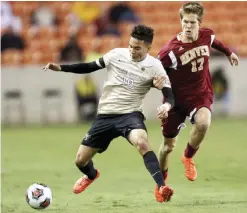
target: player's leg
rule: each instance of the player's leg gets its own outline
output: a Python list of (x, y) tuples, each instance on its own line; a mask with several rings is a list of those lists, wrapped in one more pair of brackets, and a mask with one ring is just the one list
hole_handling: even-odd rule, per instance
[(93, 181), (99, 177), (100, 173), (94, 167), (94, 165), (92, 159), (95, 154), (101, 149), (97, 148), (93, 148), (88, 146), (82, 145), (80, 145), (80, 146), (77, 153), (75, 163), (78, 169), (84, 174), (86, 174), (84, 176), (77, 180), (73, 188), (73, 192), (77, 194), (80, 193), (86, 189)]
[(169, 159), (172, 152), (175, 147), (177, 139), (177, 137), (171, 138), (164, 137), (164, 143), (161, 143), (158, 153), (158, 156), (160, 167), (162, 171), (163, 176), (165, 181), (165, 183), (168, 177), (168, 171)]
[(155, 154), (152, 150), (148, 142), (148, 138), (147, 133), (144, 129), (135, 129), (131, 130), (127, 138), (137, 149), (139, 152), (143, 157), (144, 163), (147, 169), (156, 183), (157, 185), (157, 190), (155, 193), (155, 197), (158, 202), (165, 202), (170, 200), (172, 195), (173, 195), (173, 190), (170, 186), (165, 186), (164, 179), (160, 169), (158, 160)]
[(112, 119), (106, 119), (98, 116), (95, 120), (91, 128), (86, 135), (83, 140), (78, 150), (75, 161), (76, 165), (81, 172), (86, 175), (77, 180), (73, 188), (74, 193), (80, 193), (86, 189), (94, 180), (98, 178), (100, 174), (98, 170), (95, 169), (92, 159), (97, 152), (101, 153), (105, 151), (109, 145), (112, 140), (119, 135), (113, 130), (112, 125)]
[(139, 152), (143, 157), (144, 162), (147, 169), (151, 174), (153, 178), (157, 183), (159, 187), (164, 185), (164, 179), (160, 171), (158, 160), (156, 156), (152, 150), (148, 142), (148, 138), (145, 124), (144, 123), (144, 117), (142, 113), (138, 112), (132, 112), (134, 113), (127, 114), (121, 118), (116, 126), (117, 129), (122, 135), (124, 137), (135, 147), (136, 147)]
[[(194, 117), (195, 122), (190, 133), (189, 142), (190, 146), (194, 149), (198, 149), (203, 140), (207, 133), (211, 123), (211, 111), (207, 108), (205, 107), (201, 107), (196, 113)], [(195, 154), (193, 153), (191, 153), (191, 155)], [(190, 155), (190, 153), (187, 154)], [(187, 151), (189, 151), (188, 149)], [(190, 156), (192, 157), (194, 156)]]
[(168, 117), (166, 119), (162, 120), (162, 133), (164, 137), (164, 142), (162, 143), (161, 144), (159, 149), (158, 156), (160, 167), (165, 180), (165, 182), (168, 176), (169, 159), (173, 150), (174, 150), (177, 140), (177, 135), (178, 135), (181, 128), (185, 125), (184, 122), (186, 118), (186, 114), (183, 113), (179, 108), (175, 107), (168, 113)]
[(190, 131), (189, 141), (184, 152), (182, 159), (185, 169), (185, 175), (188, 179), (192, 181), (196, 180), (197, 176), (197, 172), (194, 161), (192, 159), (194, 155), (195, 155), (201, 144), (203, 140), (206, 135), (211, 123), (211, 112), (208, 107), (202, 107), (197, 111), (196, 111), (191, 120), (194, 124), (193, 124), (191, 132)]
[(135, 129), (131, 130), (127, 138), (130, 143), (134, 145), (139, 152), (143, 157), (144, 163), (147, 169), (150, 173), (153, 178), (159, 187), (163, 186), (164, 184), (164, 179), (161, 173), (159, 165), (158, 160), (155, 154), (152, 150), (148, 142), (148, 138), (147, 133), (144, 129)]
[(136, 112), (134, 112), (122, 118), (122, 119), (117, 126), (118, 131), (120, 131), (122, 135), (123, 136), (132, 144), (136, 147), (139, 152), (143, 157), (144, 163), (147, 169), (156, 183), (157, 183), (159, 189), (158, 193), (159, 199), (156, 201), (162, 202), (170, 200), (171, 197), (173, 193), (173, 191), (169, 186), (165, 187), (164, 183), (164, 179), (163, 177), (160, 169), (158, 160), (155, 154), (152, 150), (148, 142), (148, 138), (146, 130), (146, 127), (144, 123), (144, 117), (142, 113)]

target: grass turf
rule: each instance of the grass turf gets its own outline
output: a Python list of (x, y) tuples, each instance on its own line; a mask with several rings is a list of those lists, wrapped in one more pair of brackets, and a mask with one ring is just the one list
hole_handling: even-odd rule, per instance
[[(101, 177), (84, 192), (78, 195), (74, 195), (71, 190), (74, 183), (81, 175), (74, 165), (74, 159), (78, 146), (90, 125), (70, 126), (64, 126), (9, 128), (2, 129), (2, 213), (33, 213), (38, 211), (30, 208), (25, 201), (25, 192), (29, 185), (35, 182), (43, 182), (51, 188), (53, 193), (53, 202), (50, 207), (41, 211), (49, 213), (175, 213), (185, 212), (196, 213), (245, 213), (247, 209), (247, 141), (246, 120), (220, 119), (214, 119), (210, 131), (195, 159), (198, 170), (198, 179), (194, 182), (189, 182), (184, 176), (184, 170), (180, 158), (186, 144), (190, 127), (181, 131), (179, 141), (173, 154), (170, 163), (168, 183), (174, 188), (175, 194), (171, 202), (161, 204), (156, 202), (153, 194), (154, 182), (146, 170), (141, 157), (134, 148), (121, 138), (115, 139), (105, 153), (95, 156), (94, 160), (96, 168), (100, 169)], [(160, 127), (158, 122), (147, 122), (149, 138), (153, 148), (156, 152), (162, 139)]]

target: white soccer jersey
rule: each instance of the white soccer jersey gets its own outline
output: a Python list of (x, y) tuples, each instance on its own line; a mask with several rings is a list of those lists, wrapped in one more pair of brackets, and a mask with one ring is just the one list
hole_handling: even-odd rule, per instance
[(104, 84), (102, 95), (99, 101), (98, 114), (119, 114), (130, 113), (134, 111), (142, 111), (142, 103), (145, 96), (152, 86), (153, 78), (154, 77), (162, 74), (166, 76), (166, 80), (163, 87), (170, 87), (170, 82), (168, 77), (160, 61), (157, 59), (147, 54), (147, 57), (143, 61), (137, 62), (132, 62), (128, 48), (117, 48), (112, 50), (105, 54), (103, 58), (106, 66), (107, 74)]

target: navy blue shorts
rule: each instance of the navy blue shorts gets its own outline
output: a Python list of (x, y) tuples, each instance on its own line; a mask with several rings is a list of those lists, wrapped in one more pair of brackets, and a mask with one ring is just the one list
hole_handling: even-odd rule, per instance
[(121, 114), (101, 114), (97, 115), (97, 116), (91, 128), (85, 136), (81, 144), (94, 148), (98, 148), (100, 149), (99, 153), (101, 153), (105, 151), (108, 147), (110, 143), (113, 139), (118, 137), (121, 136), (127, 138), (131, 130), (136, 129), (143, 129), (147, 132), (146, 127), (144, 123), (145, 118), (143, 114), (140, 112), (131, 112), (133, 113)]

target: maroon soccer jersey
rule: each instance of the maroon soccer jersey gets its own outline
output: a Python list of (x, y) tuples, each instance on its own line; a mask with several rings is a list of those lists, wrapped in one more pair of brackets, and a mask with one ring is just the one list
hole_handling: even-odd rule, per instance
[(179, 38), (179, 36), (174, 37), (169, 43), (162, 48), (159, 54), (159, 57), (163, 65), (166, 70), (171, 82), (172, 88), (175, 96), (176, 104), (184, 104), (188, 101), (195, 100), (199, 96), (205, 96), (212, 100), (213, 98), (213, 92), (211, 79), (209, 69), (209, 63), (210, 49), (215, 37), (212, 29), (202, 28), (199, 31), (198, 39), (191, 43), (183, 43)]

